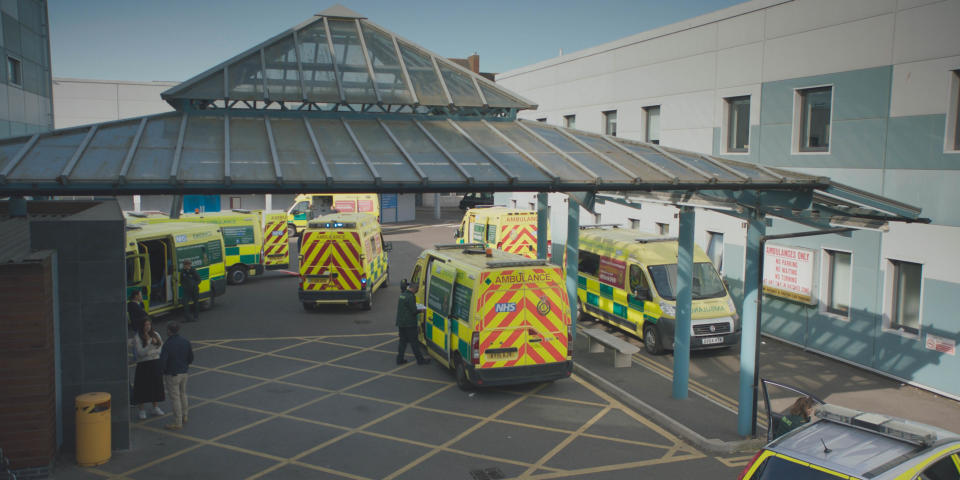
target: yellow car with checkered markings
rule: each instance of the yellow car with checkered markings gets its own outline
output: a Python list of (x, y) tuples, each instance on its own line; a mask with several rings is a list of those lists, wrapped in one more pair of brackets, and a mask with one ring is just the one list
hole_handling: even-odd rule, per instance
[(389, 267), (387, 251), (392, 250), (392, 244), (383, 241), (380, 225), (374, 216), (363, 213), (334, 213), (320, 216), (310, 222), (300, 235), (299, 262), (299, 298), (306, 310), (312, 310), (321, 304), (359, 304), (365, 311), (372, 308), (374, 292), (388, 283)]
[[(544, 260), (531, 259), (486, 247), (482, 244), (453, 244), (437, 246), (420, 254), (409, 280), (418, 285), (417, 302), (425, 307), (418, 320), (420, 338), (431, 356), (441, 364), (455, 371), (457, 383), (462, 388), (556, 380), (569, 376), (572, 370), (570, 309), (561, 268)], [(405, 279), (401, 286), (405, 289), (407, 284)]]
[[(582, 226), (579, 236), (578, 293), (580, 311), (640, 337), (648, 353), (656, 355), (673, 348), (674, 338), (678, 243), (676, 237), (663, 237), (615, 228), (606, 225)], [(694, 246), (690, 349), (728, 347), (739, 343), (741, 333), (738, 313), (725, 285), (708, 257), (699, 247)]]
[(935, 427), (874, 413), (869, 413), (825, 403), (816, 409), (815, 415), (819, 420), (808, 423), (778, 438), (757, 453), (740, 474), (739, 480), (826, 480), (849, 479), (892, 480), (960, 480), (960, 435)]

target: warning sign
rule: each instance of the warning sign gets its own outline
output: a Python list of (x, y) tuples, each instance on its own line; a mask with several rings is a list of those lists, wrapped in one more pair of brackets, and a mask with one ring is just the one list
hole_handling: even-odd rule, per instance
[(950, 355), (956, 355), (955, 341), (947, 338), (927, 334), (925, 344), (926, 348), (932, 350)]
[(814, 251), (806, 249), (767, 244), (765, 250), (763, 280), (763, 293), (809, 304), (815, 304), (812, 293)]

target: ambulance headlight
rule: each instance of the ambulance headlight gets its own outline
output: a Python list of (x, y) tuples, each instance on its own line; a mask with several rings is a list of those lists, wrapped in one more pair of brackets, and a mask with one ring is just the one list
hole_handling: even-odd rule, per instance
[(659, 301), (659, 305), (663, 315), (670, 317), (676, 317), (676, 311), (675, 306), (665, 301)]
[(735, 323), (739, 320), (739, 316), (737, 310), (736, 311), (736, 306), (732, 299), (728, 297), (728, 308)]

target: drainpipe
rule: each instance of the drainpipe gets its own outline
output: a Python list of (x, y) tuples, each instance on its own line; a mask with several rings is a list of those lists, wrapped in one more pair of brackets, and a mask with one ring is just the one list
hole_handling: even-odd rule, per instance
[(548, 220), (549, 216), (548, 203), (548, 195), (545, 191), (537, 194), (537, 233), (537, 259), (548, 259)]

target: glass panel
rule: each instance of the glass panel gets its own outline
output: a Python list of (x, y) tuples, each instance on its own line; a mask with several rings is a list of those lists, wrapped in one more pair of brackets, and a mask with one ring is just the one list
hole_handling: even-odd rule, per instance
[(510, 173), (518, 178), (518, 182), (544, 182), (549, 180), (547, 176), (537, 168), (531, 166), (521, 155), (487, 127), (479, 121), (458, 121), (459, 126), (475, 141), (485, 149), (488, 153), (496, 158)]
[(373, 181), (373, 178), (352, 141), (340, 121), (334, 120), (310, 120), (322, 152), (326, 159), (333, 175), (339, 181)]
[(412, 47), (400, 42), (399, 44), (406, 68), (410, 76), (420, 104), (425, 105), (446, 106), (448, 102), (429, 56), (423, 54)]
[(264, 97), (263, 93), (262, 72), (259, 52), (254, 52), (242, 60), (228, 67), (228, 86), (229, 98), (233, 99), (252, 100), (262, 100)]
[(635, 177), (639, 177), (644, 182), (655, 183), (666, 182), (670, 181), (667, 177), (619, 149), (610, 144), (602, 138), (576, 132), (571, 132), (576, 137), (596, 150), (602, 153), (630, 171), (634, 173)]
[[(390, 121), (386, 123), (406, 151), (411, 155), (416, 163), (429, 178), (430, 182), (461, 182), (465, 180), (459, 172), (431, 141), (411, 121)], [(501, 176), (496, 180), (502, 180)]]
[(88, 132), (87, 128), (48, 136), (41, 136), (27, 155), (19, 163), (10, 174), (11, 179), (22, 180), (42, 180), (49, 181), (58, 176)]
[(299, 72), (297, 68), (297, 55), (292, 34), (281, 39), (272, 45), (264, 49), (264, 56), (266, 68), (267, 87), (270, 99), (279, 100), (302, 100), (299, 78)]
[(140, 120), (104, 126), (99, 129), (89, 144), (73, 171), (70, 179), (81, 180), (106, 180), (112, 182), (119, 173), (133, 137), (135, 136)]
[(168, 180), (179, 131), (181, 117), (177, 114), (172, 114), (168, 116), (155, 118), (148, 121), (137, 149), (128, 174), (128, 178), (140, 180)]
[(187, 182), (194, 181), (210, 182), (222, 180), (224, 172), (223, 164), (224, 158), (223, 146), (224, 140), (223, 134), (224, 124), (222, 118), (207, 118), (190, 116), (185, 134), (180, 166), (181, 177)]
[(634, 152), (650, 162), (677, 176), (682, 181), (703, 182), (703, 177), (693, 172), (649, 148), (629, 142), (618, 142), (632, 152)]
[(322, 21), (317, 21), (298, 31), (299, 50), (307, 99), (311, 101), (329, 103), (336, 103), (340, 101), (339, 91), (337, 86), (325, 29)]
[(459, 106), (482, 106), (482, 102), (471, 78), (466, 74), (456, 70), (443, 62), (438, 60), (438, 65), (444, 80), (455, 104)]
[(12, 142), (6, 142), (0, 145), (0, 171), (2, 171), (13, 157), (15, 157), (20, 150), (26, 143), (30, 137), (25, 137)]
[(801, 91), (801, 120), (800, 151), (828, 151), (829, 144), (832, 86)]
[(274, 135), (278, 155), (284, 177), (292, 181), (317, 182), (326, 180), (324, 174), (303, 123), (301, 119), (285, 118), (281, 119), (270, 119)]
[(757, 168), (753, 165), (746, 163), (731, 160), (723, 158), (711, 157), (731, 169), (752, 178), (754, 182), (759, 182), (774, 181), (778, 179)]
[(384, 104), (412, 104), (413, 101), (404, 78), (392, 39), (388, 34), (381, 32), (368, 24), (361, 22), (365, 41), (370, 59), (375, 73), (375, 80)]
[(525, 106), (525, 103), (520, 102), (500, 92), (500, 89), (488, 86), (482, 81), (478, 80), (478, 84), (487, 102), (488, 106), (493, 107), (520, 107)]
[(224, 85), (224, 79), (222, 69), (200, 80), (174, 96), (175, 98), (194, 99), (220, 99), (225, 98)]
[[(570, 163), (552, 149), (522, 130), (512, 122), (491, 122), (491, 124), (544, 166), (554, 175), (567, 182), (593, 182), (595, 179)], [(525, 168), (538, 168), (531, 163)]]
[(913, 333), (918, 333), (920, 325), (920, 311), (922, 276), (922, 265), (908, 262), (895, 262), (896, 287), (895, 296), (896, 307), (895, 311), (894, 328), (901, 327)]
[(630, 182), (634, 179), (627, 177), (624, 173), (619, 170), (614, 168), (591, 152), (578, 144), (572, 141), (554, 129), (542, 127), (532, 122), (526, 122), (525, 125), (562, 151), (574, 158), (598, 176), (605, 182)]
[(716, 176), (719, 182), (742, 182), (742, 179), (699, 157), (673, 151), (667, 151), (672, 155), (705, 172)]
[(842, 252), (832, 252), (828, 251), (830, 262), (829, 294), (830, 298), (827, 307), (828, 311), (844, 315), (849, 315), (851, 280), (851, 254)]
[(361, 47), (356, 25), (353, 21), (328, 20), (331, 36), (340, 77), (348, 103), (360, 104), (367, 103), (376, 103), (377, 99), (373, 87)]
[(603, 112), (604, 120), (604, 132), (606, 135), (615, 136), (617, 135), (617, 111), (607, 111)]
[(660, 106), (644, 107), (645, 117), (645, 140), (650, 143), (659, 144), (660, 142)]
[(746, 152), (749, 146), (750, 104), (750, 96), (738, 97), (727, 99), (728, 107), (727, 130), (727, 151), (732, 152)]
[(230, 124), (231, 176), (234, 182), (273, 183), (275, 176), (275, 172), (269, 147), (264, 121), (261, 119), (231, 118)]
[(386, 133), (377, 122), (370, 120), (350, 121), (349, 124), (368, 157), (375, 167), (380, 176), (387, 182), (418, 182), (420, 178), (406, 160)]
[[(430, 133), (459, 164), (479, 182), (502, 182), (506, 180), (506, 176), (465, 138), (448, 123), (444, 121), (425, 121), (421, 122)], [(461, 122), (460, 126), (466, 131), (469, 122)], [(503, 161), (498, 155), (498, 161)], [(492, 151), (490, 155), (496, 155)]]

